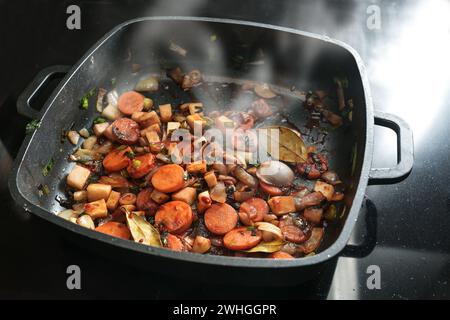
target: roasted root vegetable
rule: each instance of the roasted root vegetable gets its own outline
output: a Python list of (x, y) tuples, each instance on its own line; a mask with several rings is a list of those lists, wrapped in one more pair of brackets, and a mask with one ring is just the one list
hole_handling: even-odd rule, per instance
[(99, 200), (87, 203), (84, 206), (84, 212), (90, 216), (94, 219), (99, 218), (103, 218), (107, 216), (108, 215), (108, 211), (105, 200), (101, 199), (102, 200)]
[(121, 196), (120, 192), (112, 191), (111, 192), (106, 202), (107, 209), (112, 211), (116, 209), (117, 208), (119, 204), (119, 200)]
[(160, 113), (160, 117), (162, 122), (167, 122), (171, 121), (172, 117), (172, 106), (169, 104), (164, 104), (159, 106)]
[(192, 252), (199, 253), (203, 254), (210, 250), (211, 246), (211, 240), (207, 238), (200, 236), (196, 236), (192, 248)]
[(172, 195), (172, 200), (176, 200), (185, 202), (191, 205), (193, 204), (196, 198), (196, 189), (191, 187), (187, 187), (173, 194)]
[(268, 202), (269, 205), (273, 213), (277, 215), (281, 215), (283, 214), (295, 212), (296, 210), (294, 198), (290, 196), (276, 196), (271, 198)]
[(91, 216), (86, 214), (87, 215), (83, 215), (77, 218), (76, 222), (77, 224), (89, 229), (95, 229), (95, 225), (93, 220)]
[(86, 184), (92, 172), (88, 169), (79, 165), (75, 165), (75, 166), (69, 174), (67, 178), (67, 185), (77, 190), (82, 190)]
[(88, 185), (88, 186), (86, 190), (87, 192), (87, 198), (89, 202), (97, 201), (98, 200), (102, 199), (107, 200), (110, 194), (112, 189), (111, 185), (95, 183)]
[(329, 201), (333, 200), (334, 188), (331, 184), (328, 184), (324, 182), (317, 180), (314, 187), (314, 191), (322, 193), (327, 199)]
[[(105, 89), (99, 89), (93, 123), (78, 131), (70, 130), (66, 134), (71, 144), (80, 145), (67, 158), (76, 164), (67, 176), (67, 197), (73, 209), (61, 211), (58, 216), (78, 225), (143, 245), (167, 248), (174, 251), (252, 258), (287, 259), (300, 258), (313, 254), (319, 249), (328, 224), (343, 212), (345, 185), (330, 167), (320, 142), (313, 136), (307, 137), (311, 145), (306, 144), (300, 132), (286, 117), (281, 107), (284, 97), (275, 100), (277, 93), (266, 84), (256, 81), (246, 82), (241, 88), (233, 86), (237, 94), (222, 94), (221, 90), (229, 90), (232, 86), (207, 83), (189, 93), (171, 95), (161, 91), (173, 86), (166, 83), (168, 79), (150, 76), (140, 79), (132, 91), (116, 92), (129, 85), (120, 86), (107, 93)], [(305, 101), (305, 111), (311, 113), (312, 127), (339, 129), (343, 119), (336, 108), (343, 103), (335, 104), (322, 100), (335, 98), (320, 90), (316, 90), (317, 95), (307, 94)], [(166, 73), (185, 92), (203, 82), (203, 75), (196, 69), (186, 73), (178, 67)], [(207, 92), (212, 101), (183, 101), (188, 97), (204, 97), (200, 92)], [(229, 110), (220, 110), (224, 97), (230, 97)], [(134, 62), (131, 71), (136, 72), (142, 67)], [(47, 164), (42, 172), (45, 178), (50, 170)], [(240, 99), (240, 90), (245, 90), (245, 99)], [(154, 102), (149, 96), (158, 97)]]

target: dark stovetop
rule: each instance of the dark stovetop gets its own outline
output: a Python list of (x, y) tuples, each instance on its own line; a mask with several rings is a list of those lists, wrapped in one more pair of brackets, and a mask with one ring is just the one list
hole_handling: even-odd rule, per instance
[[(450, 59), (450, 5), (445, 1), (227, 1), (78, 1), (82, 14), (82, 29), (77, 31), (66, 30), (66, 8), (77, 1), (47, 1), (3, 1), (0, 5), (1, 70), (0, 75), (0, 118), (4, 121), (0, 129), (0, 199), (3, 204), (0, 216), (2, 257), (0, 265), (0, 298), (283, 298), (369, 298), (450, 298), (450, 191), (448, 187), (450, 119)], [(47, 66), (57, 64), (73, 65), (91, 45), (105, 33), (119, 23), (132, 18), (147, 15), (182, 15), (222, 17), (263, 22), (291, 27), (326, 35), (346, 42), (358, 51), (367, 67), (375, 108), (398, 115), (407, 121), (413, 130), (415, 141), (415, 167), (407, 179), (395, 185), (369, 186), (366, 191), (370, 206), (366, 213), (376, 224), (376, 247), (366, 258), (339, 258), (336, 269), (316, 280), (297, 287), (266, 289), (212, 285), (206, 286), (187, 279), (182, 281), (158, 274), (144, 273), (90, 254), (66, 242), (53, 226), (37, 219), (16, 206), (10, 197), (6, 181), (15, 155), (23, 138), (26, 119), (16, 114), (15, 105), (16, 98), (37, 72)], [(376, 128), (374, 166), (389, 166), (395, 163), (395, 135), (387, 129)], [(72, 264), (80, 265), (82, 272), (82, 291), (69, 291), (66, 287), (66, 267)], [(367, 289), (367, 267), (378, 265), (381, 271), (381, 290)], [(367, 20), (377, 12), (380, 8), (381, 29), (368, 29)], [(354, 239), (359, 238), (365, 225), (357, 225)]]

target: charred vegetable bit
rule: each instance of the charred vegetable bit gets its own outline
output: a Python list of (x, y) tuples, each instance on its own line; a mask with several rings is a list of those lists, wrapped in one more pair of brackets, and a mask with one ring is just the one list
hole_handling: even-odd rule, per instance
[[(72, 124), (62, 135), (78, 147), (68, 158), (74, 165), (66, 178), (66, 194), (55, 198), (66, 209), (57, 215), (80, 226), (120, 239), (180, 252), (191, 252), (197, 254), (226, 255), (244, 258), (292, 259), (310, 256), (319, 250), (328, 223), (346, 213), (342, 209), (345, 187), (337, 173), (330, 168), (326, 152), (319, 148), (316, 141), (304, 140), (303, 136), (282, 112), (279, 100), (285, 98), (272, 85), (255, 81), (248, 81), (234, 89), (252, 98), (235, 106), (231, 98), (229, 111), (220, 112), (213, 100), (221, 94), (220, 89), (229, 86), (209, 83), (199, 70), (184, 70), (176, 68), (167, 71), (167, 75), (181, 91), (193, 91), (183, 95), (193, 97), (193, 101), (181, 101), (178, 96), (159, 95), (155, 102), (147, 96), (167, 89), (167, 79), (146, 74), (134, 83), (133, 90), (123, 92), (98, 90), (96, 112), (91, 131), (85, 128), (75, 132)], [(323, 122), (338, 127), (344, 120), (329, 108), (328, 101), (333, 94), (321, 89), (307, 95), (305, 105), (315, 123), (306, 130), (318, 130), (324, 141), (328, 133), (327, 127), (320, 127)], [(342, 104), (345, 82), (340, 80), (336, 83), (339, 102), (336, 107)], [(81, 109), (87, 109), (94, 89), (80, 99)], [(197, 93), (208, 87), (217, 89), (207, 91), (211, 99), (198, 99)], [(53, 157), (42, 170), (43, 176), (48, 176), (54, 164)], [(170, 49), (183, 56), (188, 52), (172, 42)], [(42, 184), (37, 188), (40, 196), (50, 194), (49, 188)], [(39, 127), (39, 122), (35, 120), (27, 125), (27, 134)], [(269, 143), (261, 155), (259, 148), (265, 139)], [(246, 59), (237, 57), (238, 63), (244, 63)], [(228, 139), (223, 145), (219, 143), (221, 138)], [(267, 126), (267, 118), (273, 122)]]

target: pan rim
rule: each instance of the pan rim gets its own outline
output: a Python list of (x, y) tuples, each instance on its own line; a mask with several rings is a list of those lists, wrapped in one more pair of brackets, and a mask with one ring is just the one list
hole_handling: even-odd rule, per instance
[(9, 178), (9, 188), (14, 200), (26, 210), (46, 220), (80, 235), (142, 254), (149, 254), (166, 259), (216, 266), (225, 266), (243, 268), (295, 268), (303, 266), (310, 266), (320, 264), (335, 257), (343, 250), (349, 239), (357, 221), (368, 182), (373, 154), (373, 147), (374, 113), (367, 75), (363, 62), (357, 51), (344, 42), (326, 36), (285, 27), (262, 23), (238, 20), (206, 17), (174, 16), (156, 16), (154, 17), (141, 17), (126, 21), (116, 26), (92, 46), (71, 69), (44, 104), (42, 118), (44, 118), (63, 88), (92, 54), (117, 32), (130, 25), (141, 22), (150, 21), (192, 21), (241, 25), (268, 29), (308, 37), (327, 42), (342, 48), (351, 54), (358, 68), (361, 78), (366, 106), (366, 127), (364, 153), (362, 167), (357, 189), (345, 223), (338, 237), (328, 248), (310, 257), (288, 260), (281, 259), (245, 258), (196, 254), (190, 253), (176, 252), (166, 249), (147, 246), (130, 241), (116, 238), (85, 228), (60, 218), (50, 212), (39, 207), (29, 201), (18, 188), (18, 174), (23, 159), (27, 151), (34, 133), (24, 139), (13, 165), (11, 174)]

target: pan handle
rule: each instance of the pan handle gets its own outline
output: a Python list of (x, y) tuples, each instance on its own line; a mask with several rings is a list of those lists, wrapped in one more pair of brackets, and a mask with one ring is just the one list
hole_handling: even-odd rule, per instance
[(371, 168), (369, 175), (369, 184), (382, 184), (395, 183), (401, 181), (409, 174), (412, 169), (414, 160), (414, 152), (413, 135), (407, 123), (402, 119), (391, 114), (375, 111), (375, 125), (390, 128), (397, 134), (397, 165), (391, 168)]
[(38, 95), (48, 82), (52, 79), (54, 75), (61, 74), (66, 74), (70, 70), (71, 66), (59, 65), (55, 65), (46, 68), (40, 71), (26, 88), (20, 95), (17, 101), (17, 109), (18, 113), (31, 119), (41, 119), (41, 111), (35, 109), (30, 106), (30, 101)]

